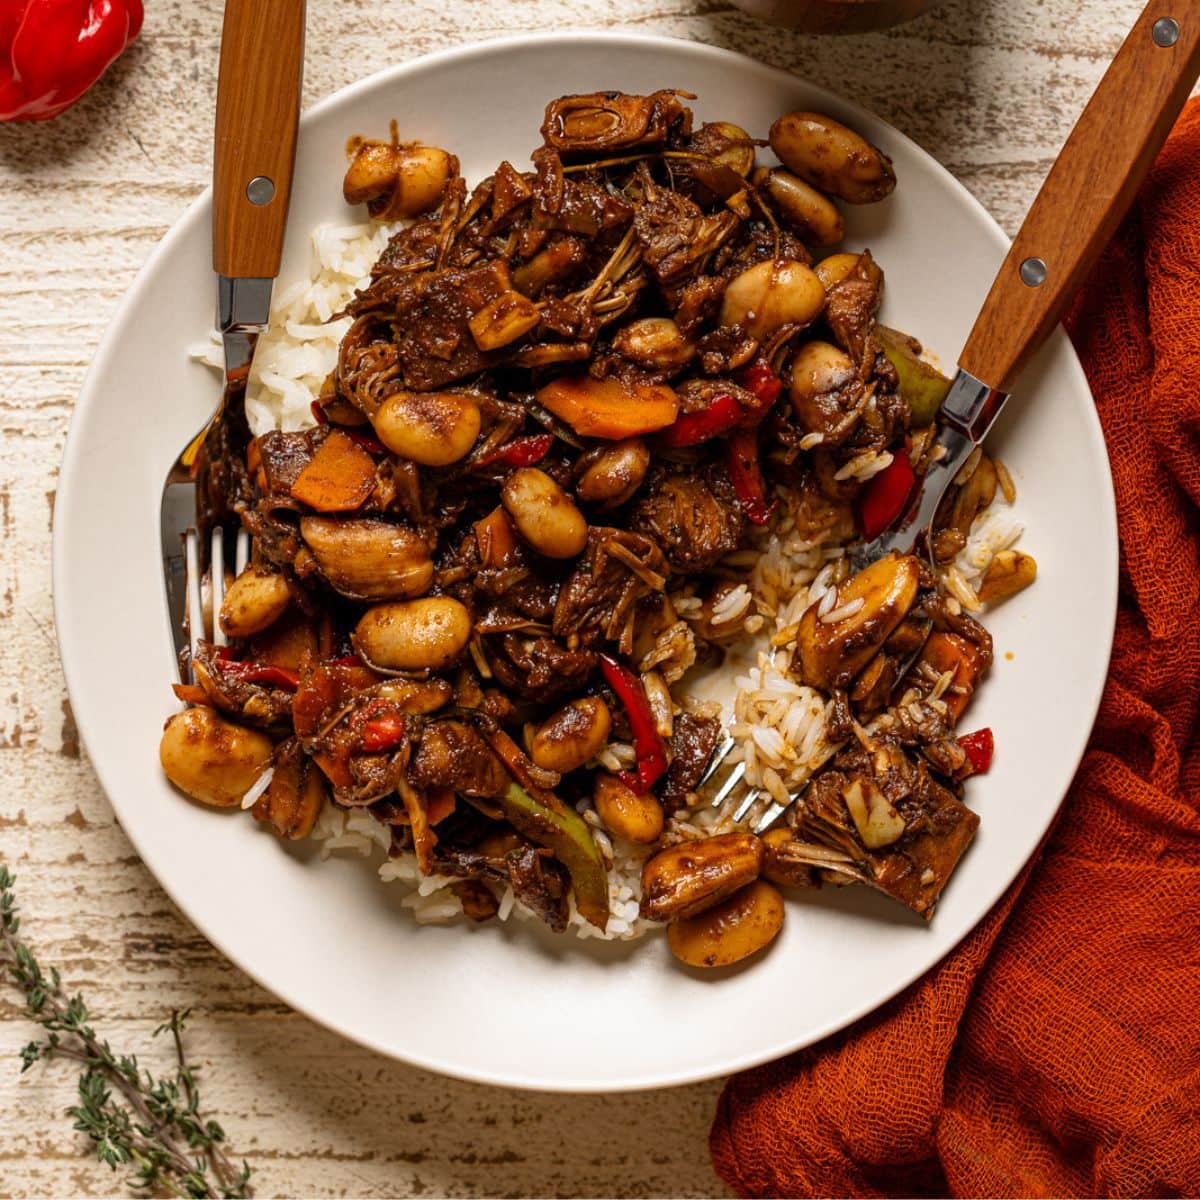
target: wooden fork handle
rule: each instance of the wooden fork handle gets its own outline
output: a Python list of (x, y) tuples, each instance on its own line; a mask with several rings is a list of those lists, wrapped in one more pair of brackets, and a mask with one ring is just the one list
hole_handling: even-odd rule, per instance
[(1038, 350), (1059, 320), (1123, 218), (1200, 74), (1200, 0), (1151, 0), (1118, 52), (1063, 147), (1013, 243), (964, 347), (958, 364), (977, 379), (999, 392), (1008, 392), (1024, 364)]
[(213, 266), (219, 274), (232, 278), (266, 278), (278, 275), (293, 176), (303, 65), (306, 0), (226, 0), (217, 95), (213, 188)]

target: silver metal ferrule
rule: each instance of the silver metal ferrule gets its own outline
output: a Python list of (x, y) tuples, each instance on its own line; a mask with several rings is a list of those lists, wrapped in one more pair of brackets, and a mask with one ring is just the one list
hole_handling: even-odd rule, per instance
[(998, 416), (1008, 398), (1008, 394), (991, 388), (960, 367), (939, 413), (939, 420), (977, 445), (982, 441)]
[(234, 328), (244, 326), (257, 327), (260, 331), (268, 322), (274, 278), (234, 278), (218, 275), (217, 329), (222, 333)]
[(268, 326), (273, 279), (256, 277), (234, 278), (218, 275), (217, 327), (224, 345), (226, 380), (231, 383), (236, 379), (243, 381), (253, 355), (258, 336)]

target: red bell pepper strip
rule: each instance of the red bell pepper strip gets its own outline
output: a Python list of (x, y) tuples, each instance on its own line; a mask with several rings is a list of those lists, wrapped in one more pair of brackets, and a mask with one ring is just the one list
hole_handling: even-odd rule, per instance
[(0, 0), (0, 121), (43, 120), (58, 115), (83, 95), (139, 33), (144, 15), (142, 0)]
[(752, 393), (759, 401), (758, 414), (764, 412), (772, 406), (783, 389), (783, 382), (765, 359), (758, 359), (740, 372), (737, 377), (738, 383)]
[(299, 686), (299, 673), (286, 668), (271, 665), (235, 660), (231, 658), (219, 658), (219, 665), (221, 672), (246, 682), (275, 687), (290, 692), (295, 692)]
[(766, 487), (759, 461), (757, 434), (753, 429), (738, 429), (730, 435), (726, 444), (726, 469), (745, 516), (754, 524), (762, 525), (767, 523), (776, 504), (767, 500)]
[(553, 434), (548, 433), (514, 438), (476, 461), (478, 466), (499, 464), (516, 468), (531, 466), (542, 460), (549, 453), (555, 439)]
[(660, 432), (656, 437), (658, 444), (665, 447), (677, 448), (695, 445), (728, 432), (742, 420), (745, 411), (732, 394), (722, 392), (705, 409), (680, 415), (673, 424)]
[(994, 738), (992, 730), (987, 727), (959, 737), (958, 744), (965, 752), (971, 767), (971, 774), (982, 774), (989, 770), (994, 754)]
[(310, 406), (310, 410), (314, 419), (318, 425), (322, 425), (329, 424), (329, 418), (323, 406), (319, 400), (313, 400)]
[(640, 678), (632, 671), (607, 654), (600, 654), (600, 666), (605, 679), (625, 708), (630, 725), (637, 761), (637, 773), (623, 772), (620, 777), (626, 785), (639, 794), (647, 792), (668, 769), (665, 745), (657, 729), (654, 714)]
[(859, 531), (865, 539), (870, 540), (882, 533), (903, 513), (916, 481), (914, 470), (906, 453), (901, 450), (896, 452), (890, 465), (868, 480), (858, 499), (857, 516)]
[(406, 733), (406, 723), (400, 714), (388, 713), (364, 723), (360, 733), (360, 742), (362, 750), (367, 753), (382, 753), (394, 748), (403, 741)]

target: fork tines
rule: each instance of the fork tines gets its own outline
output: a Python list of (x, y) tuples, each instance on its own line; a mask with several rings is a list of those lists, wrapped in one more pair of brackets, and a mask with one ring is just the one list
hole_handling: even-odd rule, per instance
[[(726, 731), (712, 753), (709, 763), (696, 786), (699, 788), (710, 782), (720, 769), (736, 745), (736, 739)], [(720, 809), (743, 781), (746, 771), (745, 761), (735, 764), (711, 800), (711, 808)], [(746, 819), (756, 803), (760, 802), (767, 794), (762, 788), (747, 789), (731, 816), (733, 821), (740, 822)], [(762, 833), (787, 811), (787, 807), (773, 800), (755, 822), (754, 833)], [(798, 796), (791, 795), (788, 803), (794, 803)]]
[[(204, 571), (200, 559), (200, 535), (196, 527), (190, 527), (186, 532), (185, 549), (187, 576), (186, 593), (190, 656), (192, 663), (196, 660), (199, 641), (207, 631), (204, 615), (203, 592)], [(224, 646), (228, 642), (221, 628), (218, 615), (224, 598), (225, 584), (224, 570), (226, 561), (224, 528), (216, 523), (210, 534), (208, 565), (210, 581), (213, 645)], [(238, 527), (235, 543), (235, 577), (242, 573), (249, 561), (250, 553), (250, 539), (246, 529)]]

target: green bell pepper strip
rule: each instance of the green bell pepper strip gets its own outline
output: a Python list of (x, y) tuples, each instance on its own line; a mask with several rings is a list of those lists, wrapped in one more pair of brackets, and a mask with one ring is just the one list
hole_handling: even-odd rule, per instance
[(609, 911), (607, 868), (586, 822), (551, 791), (537, 786), (528, 776), (524, 753), (503, 730), (495, 729), (484, 735), (511, 774), (519, 776), (524, 784), (512, 781), (498, 801), (504, 815), (517, 831), (535, 843), (550, 850), (567, 870), (575, 894), (576, 906), (585, 919), (602, 931), (606, 928)]
[(513, 780), (499, 801), (506, 818), (517, 831), (534, 842), (549, 849), (566, 868), (571, 880), (578, 910), (588, 921), (602, 931), (606, 928), (609, 911), (606, 867), (587, 825), (579, 815), (555, 797), (553, 807), (535, 798)]
[(908, 335), (878, 324), (874, 330), (874, 336), (897, 373), (900, 395), (909, 403), (913, 429), (932, 423), (951, 386), (951, 380), (918, 355), (913, 347), (913, 340)]

